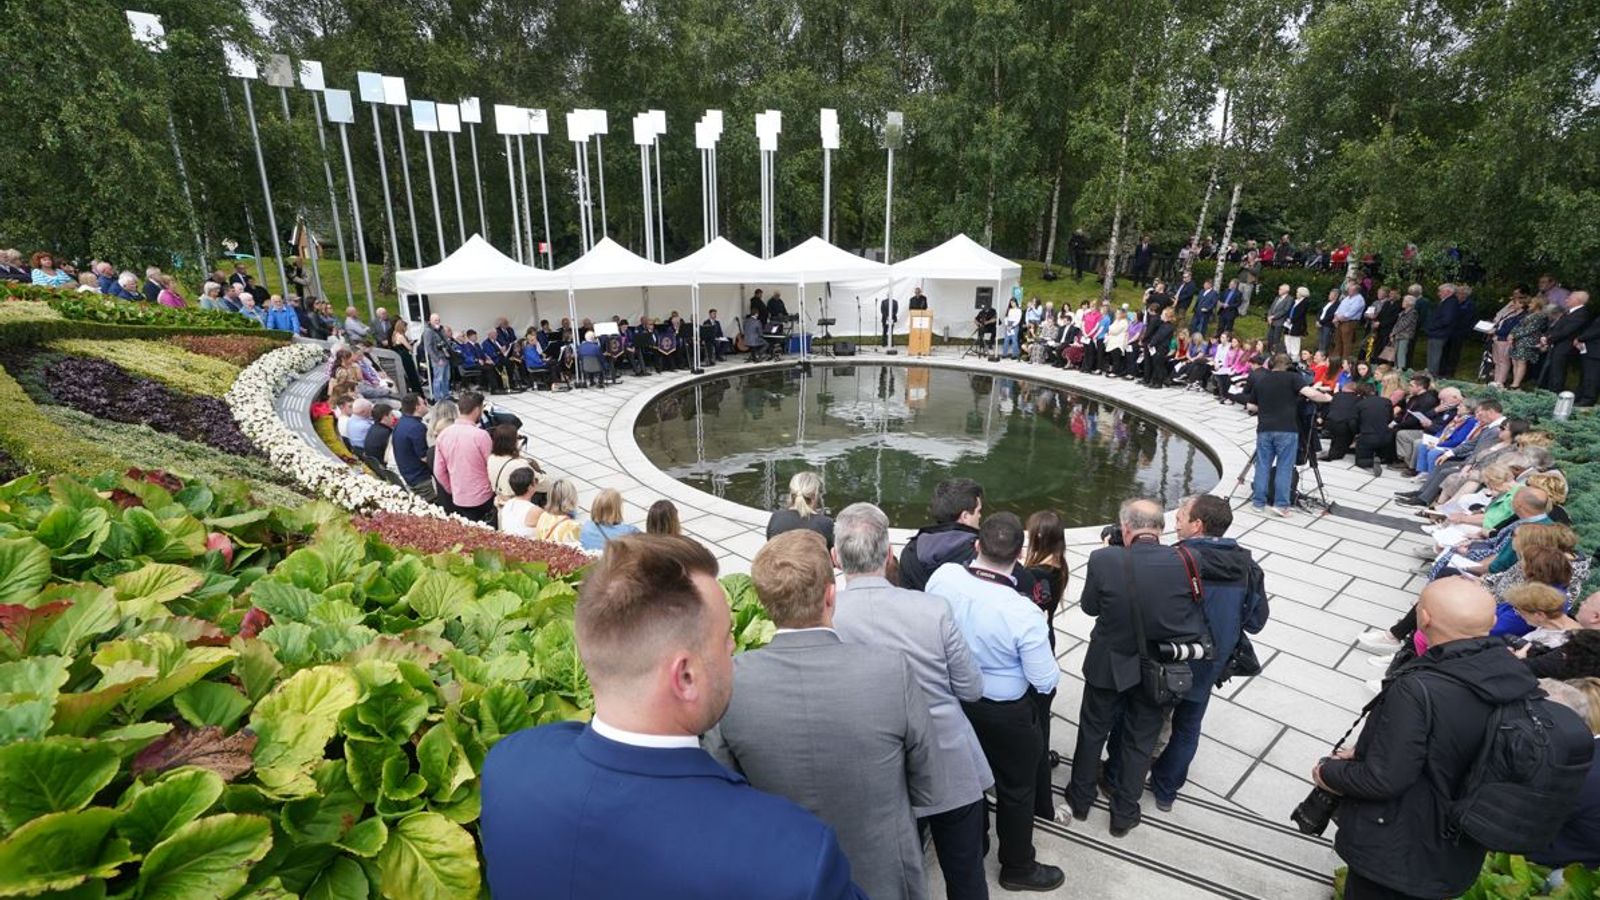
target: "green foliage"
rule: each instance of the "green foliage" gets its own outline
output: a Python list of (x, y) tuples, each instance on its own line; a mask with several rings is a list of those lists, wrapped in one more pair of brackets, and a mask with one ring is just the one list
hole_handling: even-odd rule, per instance
[[(1521, 856), (1499, 852), (1490, 852), (1486, 857), (1477, 881), (1461, 896), (1460, 900), (1574, 900), (1589, 900), (1600, 895), (1600, 869), (1590, 869), (1575, 863), (1557, 871), (1530, 862)], [(1334, 900), (1343, 900), (1348, 871), (1346, 867), (1340, 867), (1335, 871), (1333, 895)], [(1553, 874), (1559, 876), (1559, 884), (1551, 885)]]
[(719, 580), (729, 601), (732, 613), (732, 629), (736, 653), (765, 646), (771, 640), (776, 628), (761, 605), (756, 589), (750, 576), (745, 574), (731, 574)]
[(588, 715), (593, 700), (572, 639), (572, 582), (482, 552), (473, 560), (450, 552), (427, 556), (394, 549), (324, 504), (262, 510), (239, 485), (189, 483), (160, 472), (137, 476), (23, 478), (0, 489), (0, 896), (77, 888), (95, 894), (175, 898), (266, 896), (445, 898), (478, 896), (483, 875), (473, 832), (481, 805), (478, 773), (488, 748), (512, 730)]
[(95, 340), (77, 339), (55, 341), (50, 344), (51, 349), (67, 354), (105, 359), (130, 372), (154, 379), (185, 393), (219, 398), (226, 394), (239, 374), (239, 367), (218, 359), (192, 353), (172, 343), (154, 340)]

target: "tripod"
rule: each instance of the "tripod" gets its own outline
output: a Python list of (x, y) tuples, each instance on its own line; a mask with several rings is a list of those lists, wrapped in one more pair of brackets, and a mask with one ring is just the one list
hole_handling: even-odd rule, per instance
[(982, 342), (981, 337), (984, 330), (983, 326), (976, 326), (973, 330), (968, 345), (961, 355), (962, 358), (974, 357), (987, 360), (989, 353), (989, 348)]
[[(1304, 464), (1297, 459), (1294, 464), (1294, 474), (1291, 478), (1291, 505), (1308, 512), (1316, 512), (1320, 515), (1326, 515), (1334, 511), (1334, 503), (1328, 499), (1319, 466), (1318, 457), (1321, 447), (1320, 437), (1317, 433), (1314, 414), (1309, 427), (1303, 423), (1299, 429), (1299, 447), (1296, 455), (1304, 454)], [(1253, 472), (1257, 459), (1257, 452), (1253, 450), (1229, 494), (1230, 498)], [(1316, 496), (1312, 497), (1299, 488), (1299, 472), (1302, 465), (1307, 467), (1314, 479)]]

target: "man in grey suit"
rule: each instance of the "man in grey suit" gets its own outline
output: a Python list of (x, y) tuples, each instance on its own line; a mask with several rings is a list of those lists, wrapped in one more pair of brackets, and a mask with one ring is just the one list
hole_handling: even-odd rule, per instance
[(807, 529), (778, 534), (757, 553), (750, 571), (763, 607), (779, 629), (768, 646), (735, 658), (733, 699), (719, 724), (702, 738), (705, 749), (760, 790), (782, 795), (811, 811), (835, 829), (858, 885), (872, 898), (921, 900), (927, 896), (922, 847), (912, 810), (935, 802), (934, 741), (927, 699), (904, 655), (878, 646), (844, 643), (831, 626), (836, 597), (831, 562), (822, 536)]
[(891, 550), (888, 519), (880, 509), (869, 503), (855, 503), (842, 510), (835, 519), (833, 560), (845, 574), (846, 588), (838, 594), (833, 626), (843, 641), (891, 648), (904, 654), (928, 700), (931, 717), (934, 765), (939, 773), (932, 802), (912, 808), (915, 815), (929, 827), (945, 883), (947, 900), (975, 900), (989, 896), (983, 861), (985, 832), (983, 794), (995, 779), (960, 702), (975, 702), (982, 696), (983, 678), (943, 598), (892, 586), (884, 577)]

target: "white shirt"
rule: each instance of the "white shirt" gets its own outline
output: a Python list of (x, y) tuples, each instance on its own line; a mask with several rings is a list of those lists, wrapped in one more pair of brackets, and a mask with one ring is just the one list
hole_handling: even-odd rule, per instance
[(501, 508), (499, 516), (500, 530), (504, 533), (531, 539), (536, 538), (535, 528), (527, 524), (527, 516), (533, 508), (532, 502), (522, 498), (512, 497)]
[(690, 748), (698, 749), (700, 745), (698, 737), (690, 735), (658, 735), (638, 733), (624, 730), (611, 726), (596, 716), (589, 721), (594, 732), (607, 739), (632, 746), (655, 749)]
[(811, 626), (813, 627), (795, 628), (779, 628), (775, 630), (774, 634), (797, 633), (801, 633), (817, 631), (824, 631), (837, 634), (835, 629), (829, 626)]

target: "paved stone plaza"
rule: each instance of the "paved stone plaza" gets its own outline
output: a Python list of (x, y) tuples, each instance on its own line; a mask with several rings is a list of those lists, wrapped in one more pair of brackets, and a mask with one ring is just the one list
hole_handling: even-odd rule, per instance
[[(1390, 474), (1378, 478), (1345, 462), (1324, 464), (1321, 473), (1335, 514), (1320, 516), (1297, 510), (1287, 519), (1250, 511), (1247, 484), (1233, 493), (1237, 519), (1230, 534), (1252, 549), (1267, 575), (1272, 621), (1255, 641), (1265, 667), (1262, 676), (1232, 683), (1213, 700), (1187, 788), (1172, 813), (1161, 813), (1146, 801), (1144, 825), (1122, 839), (1111, 839), (1103, 802), (1087, 822), (1041, 828), (1037, 840), (1042, 860), (1064, 866), (1069, 880), (1054, 897), (1203, 897), (1326, 898), (1337, 861), (1327, 841), (1302, 837), (1286, 818), (1309, 789), (1308, 770), (1349, 725), (1370, 695), (1362, 682), (1382, 674), (1353, 643), (1366, 627), (1390, 625), (1409, 606), (1423, 583), (1411, 550), (1426, 540), (1421, 531), (1376, 525), (1339, 515), (1349, 510), (1415, 520), (1388, 501), (1404, 480)], [(601, 488), (618, 488), (625, 496), (627, 521), (642, 525), (647, 505), (663, 496), (678, 504), (686, 532), (708, 544), (726, 572), (748, 571), (749, 561), (762, 545), (768, 512), (744, 507), (688, 487), (662, 474), (648, 462), (632, 436), (634, 419), (652, 396), (692, 378), (680, 373), (623, 380), (605, 388), (494, 397), (493, 404), (523, 418), (531, 452), (548, 469), (575, 480), (584, 506)], [(1010, 361), (977, 365), (987, 373), (1028, 379), (1103, 396), (1175, 426), (1215, 454), (1224, 474), (1216, 492), (1228, 494), (1254, 445), (1254, 421), (1239, 406), (1221, 406), (1208, 395), (1174, 389), (1153, 390), (1128, 382)], [(1054, 706), (1053, 747), (1070, 759), (1081, 688), (1080, 668), (1093, 621), (1075, 606), (1081, 584), (1075, 573), (1098, 543), (1098, 527), (1069, 530), (1071, 579), (1068, 601), (1056, 617), (1063, 682)], [(709, 377), (755, 368), (738, 359), (706, 370)], [(950, 352), (914, 364), (961, 366)], [(911, 362), (868, 353), (856, 363)], [(1059, 788), (1069, 775), (1066, 761), (1055, 777)], [(835, 510), (852, 498), (828, 497)], [(930, 877), (938, 882), (937, 866), (929, 856)], [(896, 548), (911, 532), (896, 532)]]

